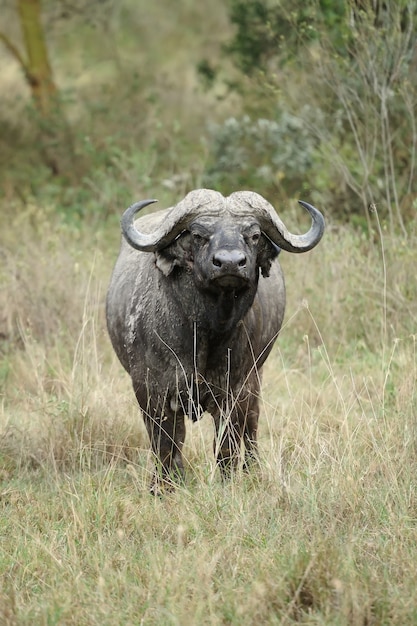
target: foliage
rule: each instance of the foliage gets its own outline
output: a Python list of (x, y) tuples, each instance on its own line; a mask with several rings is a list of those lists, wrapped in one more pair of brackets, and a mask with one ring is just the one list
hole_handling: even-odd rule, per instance
[[(340, 127), (330, 133), (329, 126), (313, 127), (315, 132), (323, 141), (323, 153), (332, 160), (346, 185), (361, 202), (363, 210), (370, 204), (378, 204), (382, 213), (387, 219), (391, 229), (399, 228), (405, 233), (405, 224), (414, 214), (414, 202), (417, 192), (415, 184), (415, 155), (417, 143), (415, 111), (417, 104), (417, 85), (411, 72), (416, 56), (417, 17), (410, 4), (399, 3), (386, 9), (382, 18), (369, 11), (360, 13), (354, 24), (348, 58), (340, 58), (325, 44), (322, 52), (329, 52), (325, 58), (321, 53), (315, 64), (316, 73), (325, 94), (329, 97), (329, 104), (333, 102), (333, 114), (339, 115)], [(326, 106), (326, 119), (330, 112)]]
[[(247, 186), (282, 200), (308, 192), (310, 200), (330, 208), (336, 218), (371, 229), (368, 207), (377, 204), (381, 219), (393, 231), (399, 227), (404, 234), (416, 207), (415, 159), (417, 140), (415, 114), (417, 99), (413, 68), (416, 56), (416, 11), (413, 4), (404, 0), (398, 3), (337, 2), (310, 0), (306, 3), (232, 0), (227, 6), (222, 3), (202, 19), (203, 9), (182, 0), (174, 11), (169, 3), (150, 7), (128, 0), (118, 3), (51, 2), (43, 1), (43, 22), (62, 114), (52, 125), (45, 124), (22, 90), (17, 97), (5, 82), (0, 103), (2, 126), (0, 172), (2, 194), (24, 204), (34, 199), (57, 204), (70, 220), (95, 219), (156, 187), (183, 192), (202, 183), (218, 187), (225, 192)], [(19, 49), (15, 18), (9, 11), (10, 41)], [(159, 24), (163, 46), (157, 42), (147, 22)], [(181, 30), (181, 22), (199, 25), (197, 29)], [(179, 30), (184, 46), (177, 46)], [(56, 160), (60, 167), (44, 167)], [(203, 79), (205, 90), (198, 84), (198, 75)], [(199, 50), (195, 55), (186, 54), (189, 49)]]
[(74, 166), (72, 136), (63, 109), (60, 94), (55, 82), (49, 57), (45, 31), (42, 21), (42, 0), (16, 0), (16, 16), (18, 20), (22, 36), (24, 52), (20, 48), (4, 30), (0, 31), (0, 40), (4, 45), (6, 49), (17, 63), (31, 93), (33, 110), (31, 117), (35, 123), (38, 137), (39, 147), (38, 151), (42, 161), (50, 170), (53, 175), (58, 175)]
[[(54, 173), (46, 168), (41, 150), (39, 117), (30, 102), (30, 96), (19, 67), (0, 44), (0, 54), (8, 71), (2, 75), (3, 87), (0, 102), (0, 118), (3, 130), (0, 140), (0, 195), (15, 198), (22, 207), (34, 197), (45, 203), (56, 202), (62, 211), (79, 216), (89, 212), (89, 206), (98, 205), (98, 197), (104, 194), (100, 186), (111, 187), (111, 177), (118, 177), (118, 196), (111, 200), (111, 209), (118, 211), (147, 190), (147, 186), (160, 189), (164, 181), (179, 193), (187, 186), (196, 186), (205, 160), (201, 137), (206, 118), (206, 109), (214, 99), (211, 94), (202, 94), (195, 76), (194, 59), (187, 55), (187, 47), (213, 48), (223, 17), (221, 6), (205, 22), (211, 26), (212, 34), (201, 41), (192, 28), (181, 35), (184, 47), (178, 45), (177, 31), (181, 28), (178, 20), (200, 22), (204, 7), (194, 7), (184, 0), (173, 6), (166, 2), (152, 6), (127, 0), (120, 3), (47, 2), (41, 3), (49, 53), (63, 111), (70, 127), (58, 126), (55, 140), (50, 143), (51, 149), (59, 149), (64, 167)], [(18, 23), (12, 5), (3, 0), (11, 40), (19, 43)], [(159, 37), (148, 25), (159, 23)], [(138, 163), (146, 175), (136, 177)], [(218, 119), (213, 106), (213, 120)], [(104, 213), (110, 210), (107, 204)]]
[(270, 2), (270, 0), (229, 0), (229, 14), (231, 23), (236, 27), (231, 41), (224, 46), (224, 51), (233, 57), (238, 67), (245, 73), (268, 72), (268, 65), (279, 56), (280, 63), (291, 60), (301, 52), (306, 40), (313, 40), (319, 37), (321, 31), (331, 34), (337, 43), (342, 40), (343, 30), (343, 19), (346, 13), (346, 4), (341, 0), (334, 1), (324, 0), (308, 0), (304, 2), (295, 2), (287, 0), (283, 2)]
[[(270, 120), (270, 128), (279, 123), (283, 111), (291, 111), (291, 115), (298, 117), (305, 137), (310, 135), (307, 145), (317, 145), (314, 163), (294, 178), (295, 187), (303, 174), (305, 188), (316, 189), (316, 195), (322, 203), (334, 206), (333, 213), (344, 220), (362, 216), (362, 223), (370, 226), (368, 207), (378, 204), (382, 219), (387, 220), (391, 231), (399, 227), (405, 234), (407, 221), (413, 217), (417, 193), (415, 172), (417, 87), (412, 69), (417, 55), (417, 14), (413, 3), (327, 3), (312, 0), (301, 5), (287, 2), (270, 3), (266, 0), (253, 0), (248, 3), (237, 0), (230, 4), (230, 17), (237, 27), (230, 43), (224, 48), (244, 74), (233, 83), (244, 97), (244, 107), (254, 116), (257, 110)], [(258, 170), (258, 153), (263, 152), (263, 166), (268, 169), (276, 156), (268, 136), (261, 151), (256, 143), (252, 163), (244, 162), (245, 171)], [(228, 162), (238, 161), (244, 146), (235, 140), (236, 156), (229, 153)], [(220, 137), (213, 137), (213, 153), (218, 157), (218, 147), (222, 141), (222, 132), (219, 128)], [(259, 190), (269, 190), (258, 177)], [(291, 83), (301, 77), (303, 88)], [(209, 172), (214, 167), (210, 161)]]
[(292, 115), (284, 110), (274, 120), (262, 119), (253, 120), (247, 115), (239, 119), (229, 118), (221, 125), (212, 125), (208, 139), (210, 152), (206, 173), (202, 182), (210, 187), (219, 188), (230, 194), (235, 188), (263, 189), (272, 194), (277, 194), (284, 198), (292, 195), (304, 187), (306, 173), (311, 169), (314, 160), (315, 142), (300, 118)]

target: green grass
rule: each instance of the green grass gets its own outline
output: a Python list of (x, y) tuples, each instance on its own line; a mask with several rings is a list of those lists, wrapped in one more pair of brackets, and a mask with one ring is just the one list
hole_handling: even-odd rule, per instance
[(212, 455), (212, 425), (209, 417), (188, 426), (186, 448), (187, 484), (159, 500), (147, 493), (153, 463), (130, 383), (112, 351), (105, 329), (103, 307), (105, 290), (118, 245), (117, 226), (77, 231), (60, 222), (55, 215), (33, 208), (10, 224), (5, 242), (1, 280), (2, 328), (0, 431), (0, 624), (109, 624), (415, 624), (417, 616), (414, 594), (415, 564), (417, 556), (416, 441), (416, 289), (413, 279), (415, 240), (387, 239), (373, 243), (348, 229), (330, 227), (319, 247), (307, 255), (282, 255), (288, 290), (287, 316), (280, 339), (265, 368), (260, 435), (261, 467), (247, 475), (238, 473), (228, 485), (221, 482)]

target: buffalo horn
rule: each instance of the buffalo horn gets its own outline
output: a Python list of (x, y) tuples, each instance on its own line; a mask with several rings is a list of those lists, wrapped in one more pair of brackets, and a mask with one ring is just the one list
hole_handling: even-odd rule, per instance
[(324, 232), (325, 224), (323, 216), (313, 205), (303, 201), (298, 201), (300, 205), (304, 207), (309, 213), (312, 219), (312, 223), (311, 227), (307, 233), (300, 235), (296, 235), (289, 232), (281, 220), (274, 211), (271, 221), (267, 220), (263, 224), (261, 220), (261, 227), (274, 243), (284, 250), (293, 253), (301, 253), (312, 249), (318, 244), (322, 237)]
[(135, 214), (156, 200), (145, 200), (131, 205), (124, 213), (121, 220), (121, 227), (123, 235), (129, 244), (138, 251), (151, 252), (163, 249), (171, 243), (180, 233), (184, 231), (198, 214), (201, 206), (206, 205), (213, 205), (210, 210), (211, 214), (221, 214), (224, 209), (222, 202), (224, 198), (216, 191), (202, 189), (189, 192), (183, 200), (166, 212), (164, 219), (154, 232), (144, 233), (138, 230), (134, 223)]
[(242, 192), (236, 192), (230, 196), (232, 211), (235, 215), (251, 213), (256, 217), (263, 232), (278, 246), (287, 252), (300, 253), (305, 252), (315, 247), (323, 236), (325, 224), (323, 216), (315, 207), (308, 203), (303, 201), (298, 201), (309, 213), (312, 219), (312, 223), (311, 227), (307, 233), (301, 235), (297, 235), (290, 233), (270, 203), (257, 193), (253, 192), (244, 191)]

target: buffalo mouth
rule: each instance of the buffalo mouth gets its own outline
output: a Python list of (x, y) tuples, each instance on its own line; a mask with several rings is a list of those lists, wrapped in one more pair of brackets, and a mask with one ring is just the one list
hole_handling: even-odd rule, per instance
[(240, 291), (245, 289), (249, 286), (249, 282), (247, 278), (240, 276), (232, 274), (226, 274), (224, 275), (218, 276), (211, 280), (211, 284), (213, 288), (223, 291)]

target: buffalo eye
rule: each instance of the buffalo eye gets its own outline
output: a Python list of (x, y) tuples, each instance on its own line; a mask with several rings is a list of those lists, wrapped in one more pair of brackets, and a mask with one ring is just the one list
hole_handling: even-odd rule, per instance
[(197, 245), (201, 245), (205, 243), (207, 240), (208, 239), (199, 233), (192, 233), (193, 242), (197, 244)]
[(251, 244), (250, 243), (255, 245), (258, 244), (259, 241), (261, 236), (259, 232), (255, 232), (250, 235), (246, 235), (245, 238), (246, 243), (249, 244)]

